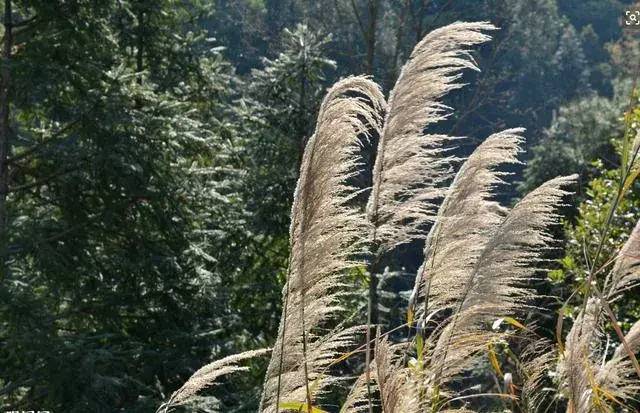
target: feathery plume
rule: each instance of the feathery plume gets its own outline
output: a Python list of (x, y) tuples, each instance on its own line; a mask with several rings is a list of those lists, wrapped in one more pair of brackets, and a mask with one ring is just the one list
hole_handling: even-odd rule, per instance
[(361, 136), (381, 126), (381, 111), (385, 106), (384, 98), (377, 85), (365, 77), (350, 77), (338, 82), (330, 89), (321, 106), (315, 132), (307, 144), (292, 207), (291, 242), (291, 255), (284, 295), (284, 305), (278, 337), (267, 371), (260, 408), (260, 412), (277, 412), (281, 402), (298, 402), (306, 405), (305, 410), (311, 410), (311, 398), (310, 381), (319, 380), (313, 386), (316, 394), (321, 394), (327, 386), (335, 382), (330, 376), (322, 374), (340, 347), (352, 344), (356, 332), (354, 328), (323, 335), (315, 335), (315, 331), (337, 317), (341, 311), (340, 298), (349, 292), (346, 275), (348, 269), (363, 264), (354, 260), (354, 256), (365, 248), (361, 235), (367, 229), (366, 218), (351, 201), (357, 190), (346, 182), (359, 171), (358, 150)]
[[(630, 349), (633, 353), (637, 353), (640, 349), (640, 320), (634, 323), (625, 337), (625, 339), (629, 345)], [(627, 355), (624, 346), (620, 346), (616, 349), (616, 353), (622, 356), (622, 352), (625, 352), (624, 357), (628, 356)]]
[(272, 350), (270, 349), (263, 349), (249, 351), (229, 356), (206, 365), (198, 370), (176, 391), (172, 395), (168, 402), (160, 407), (157, 411), (166, 413), (172, 407), (184, 404), (190, 401), (202, 390), (214, 384), (218, 377), (235, 372), (248, 371), (248, 367), (237, 366), (237, 363), (244, 360), (261, 356)]
[(371, 363), (368, 367), (370, 371), (368, 372), (364, 372), (358, 377), (341, 408), (340, 413), (360, 413), (368, 411), (369, 407), (368, 402), (368, 392), (367, 377), (371, 380), (377, 381), (376, 371), (376, 367), (375, 363)]
[(434, 219), (438, 201), (444, 196), (442, 184), (452, 177), (451, 163), (457, 158), (447, 153), (446, 147), (454, 138), (443, 135), (424, 134), (425, 128), (449, 116), (450, 110), (440, 102), (441, 98), (452, 90), (462, 87), (462, 83), (458, 82), (464, 69), (479, 70), (466, 47), (489, 41), (490, 37), (482, 32), (496, 29), (493, 25), (484, 22), (474, 23), (462, 23), (458, 22), (432, 31), (416, 46), (404, 67), (390, 95), (389, 106), (379, 144), (373, 172), (373, 186), (367, 209), (369, 217), (375, 228), (374, 242), (378, 244), (377, 254), (390, 250), (396, 245), (418, 238), (424, 238), (424, 225)]
[(614, 300), (620, 297), (621, 293), (640, 284), (640, 220), (639, 220), (627, 241), (621, 249), (619, 254), (616, 259), (616, 262), (608, 278), (611, 277), (611, 283), (605, 282), (605, 296), (610, 300)]
[[(612, 357), (596, 375), (596, 381), (598, 385), (606, 390), (617, 398), (624, 400), (636, 398), (640, 392), (640, 383), (637, 378), (634, 367), (628, 357), (628, 353), (621, 343), (616, 349)], [(627, 334), (626, 333), (625, 339), (631, 351), (634, 353), (640, 352), (640, 321), (636, 321)]]
[(557, 365), (557, 354), (554, 347), (551, 342), (543, 338), (535, 341), (529, 345), (524, 349), (520, 358), (522, 362), (521, 369), (523, 378), (524, 377), (521, 396), (522, 399), (523, 411), (529, 413), (535, 413), (542, 410), (541, 407), (549, 394), (543, 388), (551, 367)]
[(518, 164), (517, 155), (524, 139), (520, 136), (524, 129), (510, 129), (490, 136), (478, 147), (460, 169), (449, 189), (427, 238), (424, 251), (425, 260), (418, 272), (409, 305), (410, 314), (415, 301), (424, 296), (424, 307), (417, 315), (420, 319), (430, 309), (452, 309), (459, 304), (466, 286), (472, 275), (477, 261), (495, 229), (503, 220), (507, 210), (492, 199), (494, 187), (505, 182), (500, 178), (503, 174), (494, 169), (501, 164)]
[(407, 369), (401, 363), (401, 359), (398, 355), (397, 349), (403, 345), (395, 346), (391, 345), (386, 337), (380, 338), (380, 334), (378, 330), (375, 346), (375, 365), (382, 412), (387, 413), (416, 413), (420, 411), (418, 387), (415, 381), (410, 379)]
[(567, 193), (563, 188), (576, 181), (576, 175), (567, 177), (559, 177), (546, 182), (519, 201), (496, 230), (484, 248), (465, 287), (458, 306), (437, 345), (434, 354), (436, 358), (434, 362), (436, 375), (442, 383), (446, 383), (468, 367), (474, 359), (473, 355), (493, 340), (501, 337), (502, 333), (488, 331), (486, 327), (497, 318), (515, 315), (530, 307), (534, 294), (529, 288), (528, 282), (540, 268), (534, 264), (540, 261), (542, 252), (549, 247), (553, 238), (548, 231), (549, 226), (558, 222), (559, 217), (555, 210)]
[[(375, 274), (381, 256), (400, 244), (425, 237), (425, 225), (435, 218), (437, 207), (445, 192), (443, 185), (453, 176), (453, 165), (459, 159), (450, 153), (448, 146), (456, 139), (445, 135), (425, 134), (425, 128), (447, 118), (451, 112), (440, 100), (449, 92), (463, 86), (459, 81), (464, 69), (479, 70), (467, 48), (487, 41), (491, 38), (482, 32), (497, 29), (487, 22), (469, 23), (457, 22), (435, 30), (425, 36), (416, 46), (402, 70), (390, 95), (388, 109), (378, 144), (377, 153), (373, 171), (373, 186), (367, 205), (367, 214), (371, 227), (371, 238), (373, 253), (369, 270), (371, 277), (369, 296), (366, 364), (370, 363), (371, 352), (370, 347), (371, 325), (377, 323), (377, 295)], [(370, 411), (372, 411), (371, 394), (369, 389)]]
[(557, 213), (557, 207), (561, 204), (563, 197), (571, 193), (562, 189), (575, 183), (577, 174), (565, 177), (559, 177), (546, 182), (520, 200), (497, 229), (479, 258), (468, 294), (465, 298), (460, 311), (470, 311), (477, 317), (482, 317), (489, 321), (486, 316), (496, 318), (520, 313), (531, 303), (532, 293), (528, 287), (528, 282), (537, 271), (547, 269), (534, 265), (540, 262), (543, 251), (552, 248), (553, 237), (549, 232), (549, 227), (558, 223), (560, 217)]
[(580, 312), (576, 318), (575, 322), (567, 335), (564, 356), (559, 365), (559, 372), (560, 382), (567, 387), (572, 408), (574, 412), (585, 412), (590, 411), (594, 393), (593, 385), (596, 368), (593, 361), (596, 351), (593, 344), (599, 342), (598, 337), (601, 331), (600, 326), (601, 302), (597, 299), (589, 298), (585, 310)]

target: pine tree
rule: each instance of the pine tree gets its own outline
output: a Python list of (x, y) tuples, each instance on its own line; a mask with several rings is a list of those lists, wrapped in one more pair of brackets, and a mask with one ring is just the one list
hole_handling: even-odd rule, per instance
[(233, 266), (220, 245), (244, 244), (238, 180), (239, 166), (232, 143), (233, 130), (222, 120), (230, 110), (231, 71), (200, 31), (188, 31), (197, 4), (172, 1), (90, 2), (14, 2), (14, 20), (25, 24), (15, 28), (10, 95), (11, 144), (8, 160), (7, 232), (8, 248), (3, 258), (8, 271), (0, 286), (1, 304), (0, 404), (7, 408), (30, 409), (37, 406), (74, 412), (126, 410), (147, 411), (215, 352), (234, 344), (210, 334), (223, 324), (226, 300), (206, 295)]

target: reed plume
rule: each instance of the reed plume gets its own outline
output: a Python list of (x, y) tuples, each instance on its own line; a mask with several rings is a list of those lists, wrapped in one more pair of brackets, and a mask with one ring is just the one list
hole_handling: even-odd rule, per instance
[(578, 175), (554, 178), (538, 187), (519, 201), (496, 230), (478, 260), (468, 291), (464, 297), (460, 311), (472, 313), (474, 317), (464, 317), (465, 323), (477, 318), (492, 321), (490, 317), (501, 317), (519, 314), (530, 307), (531, 301), (535, 296), (530, 287), (530, 281), (539, 270), (548, 270), (541, 261), (544, 252), (555, 247), (553, 237), (549, 232), (550, 227), (559, 223), (560, 217), (557, 213), (557, 209), (562, 203), (563, 198), (570, 194), (565, 188), (575, 183)]
[(557, 224), (559, 217), (556, 212), (557, 207), (568, 192), (562, 189), (575, 181), (576, 176), (556, 178), (545, 183), (527, 195), (510, 210), (500, 225), (496, 229), (479, 256), (468, 279), (454, 311), (442, 333), (433, 352), (434, 359), (432, 363), (437, 386), (454, 380), (461, 373), (470, 367), (478, 353), (485, 348), (487, 344), (502, 337), (501, 333), (491, 331), (486, 327), (499, 318), (521, 314), (523, 310), (530, 308), (535, 295), (529, 288), (529, 283), (535, 273), (541, 269), (536, 263), (540, 262), (543, 251), (549, 248), (553, 239), (548, 231), (550, 225)]
[(568, 412), (587, 412), (591, 410), (593, 399), (597, 394), (594, 388), (594, 378), (597, 368), (594, 361), (598, 354), (598, 345), (601, 332), (601, 321), (600, 317), (602, 306), (598, 299), (590, 298), (584, 310), (580, 311), (572, 327), (567, 335), (565, 350), (559, 365), (559, 374), (561, 386), (566, 386), (569, 397)]
[(551, 372), (557, 364), (558, 356), (552, 343), (548, 340), (544, 338), (539, 338), (524, 348), (520, 357), (521, 363), (520, 368), (523, 379), (521, 394), (521, 403), (523, 412), (530, 413), (535, 413), (547, 407), (543, 403), (552, 401), (548, 398), (552, 393), (549, 386), (545, 387)]
[(368, 370), (359, 375), (352, 387), (339, 413), (361, 413), (369, 410), (368, 386), (367, 379), (377, 381), (377, 374), (376, 376), (377, 369), (374, 362), (368, 365)]
[[(350, 328), (322, 334), (319, 329), (326, 328), (329, 321), (337, 319), (341, 311), (340, 298), (355, 289), (348, 282), (347, 271), (363, 263), (353, 258), (365, 248), (363, 233), (367, 227), (365, 215), (351, 201), (358, 191), (348, 183), (350, 178), (359, 172), (358, 151), (361, 137), (371, 133), (380, 127), (381, 113), (385, 106), (384, 98), (376, 84), (364, 77), (350, 77), (337, 83), (330, 89), (321, 106), (315, 132), (306, 146), (292, 209), (290, 260), (284, 294), (284, 305), (278, 337), (266, 375), (260, 409), (263, 412), (278, 412), (281, 402), (299, 403), (304, 411), (311, 411), (313, 399), (323, 393), (336, 380), (324, 372), (340, 349), (353, 343), (357, 329)], [(315, 380), (312, 394), (310, 383)]]
[(402, 359), (399, 355), (399, 349), (406, 347), (403, 345), (395, 345), (390, 344), (387, 338), (376, 338), (375, 355), (375, 364), (381, 404), (382, 412), (387, 413), (417, 413), (420, 406), (418, 396), (418, 387), (416, 382), (410, 378), (408, 370), (402, 363)]
[(479, 70), (467, 47), (489, 41), (490, 37), (482, 32), (497, 29), (487, 22), (470, 23), (458, 22), (432, 31), (417, 44), (390, 94), (389, 105), (378, 147), (373, 173), (373, 186), (367, 207), (369, 219), (373, 225), (373, 239), (379, 255), (397, 245), (425, 237), (425, 224), (433, 221), (439, 202), (445, 194), (442, 185), (453, 176), (452, 162), (458, 159), (447, 150), (447, 146), (454, 138), (444, 135), (424, 133), (426, 128), (448, 117), (451, 113), (451, 109), (442, 104), (441, 100), (447, 93), (464, 85), (458, 81), (464, 69)]
[[(610, 360), (606, 362), (596, 375), (595, 380), (598, 386), (620, 400), (635, 400), (640, 392), (640, 382), (638, 379), (632, 363), (623, 344), (619, 344)], [(630, 349), (634, 354), (640, 352), (640, 321), (636, 321), (629, 331), (625, 336), (625, 339)]]
[[(377, 379), (383, 411), (421, 412), (430, 402), (435, 410), (445, 406), (441, 399), (449, 396), (446, 387), (478, 360), (477, 356), (490, 343), (504, 336), (487, 328), (495, 319), (519, 313), (530, 306), (535, 295), (529, 288), (529, 282), (539, 268), (538, 263), (544, 250), (551, 247), (552, 238), (548, 231), (550, 226), (558, 222), (557, 207), (568, 193), (563, 188), (575, 181), (575, 176), (557, 178), (546, 183), (525, 197), (510, 211), (494, 201), (496, 187), (503, 183), (503, 173), (496, 169), (503, 164), (517, 163), (517, 155), (520, 151), (522, 129), (510, 129), (491, 136), (479, 146), (460, 169), (449, 189), (427, 238), (424, 261), (417, 276), (410, 304), (423, 301), (422, 309), (419, 313), (420, 365), (411, 369), (389, 360), (396, 360), (395, 352), (383, 341), (376, 348)], [(439, 326), (423, 338), (426, 324), (437, 311), (447, 315)]]
[(605, 283), (604, 293), (608, 300), (613, 301), (619, 298), (623, 292), (640, 285), (640, 221), (638, 221), (628, 240), (621, 249), (617, 257), (613, 268)]
[(419, 270), (409, 304), (409, 313), (412, 314), (416, 299), (424, 299), (424, 303), (417, 315), (422, 319), (431, 309), (440, 310), (452, 309), (460, 303), (465, 287), (471, 279), (477, 261), (496, 228), (503, 220), (508, 211), (493, 199), (495, 187), (505, 182), (500, 177), (504, 174), (496, 170), (499, 165), (518, 163), (517, 156), (523, 139), (521, 135), (524, 129), (511, 129), (490, 136), (479, 146), (464, 164), (456, 176), (438, 213), (437, 218), (428, 235), (424, 250), (425, 260)]
[(261, 356), (272, 350), (264, 349), (261, 350), (253, 350), (229, 356), (206, 365), (195, 372), (178, 390), (173, 393), (168, 402), (162, 405), (157, 411), (166, 413), (173, 407), (185, 404), (189, 402), (202, 390), (215, 384), (215, 381), (221, 376), (236, 372), (248, 371), (249, 367), (238, 366), (238, 362), (248, 359)]

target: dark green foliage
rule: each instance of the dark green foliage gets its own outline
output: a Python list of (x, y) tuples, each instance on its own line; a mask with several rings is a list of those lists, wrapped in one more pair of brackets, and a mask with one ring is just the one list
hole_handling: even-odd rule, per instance
[(324, 92), (325, 73), (335, 66), (334, 62), (324, 57), (324, 52), (331, 37), (317, 35), (306, 26), (300, 25), (293, 31), (285, 30), (286, 42), (283, 52), (274, 60), (267, 59), (263, 60), (264, 68), (252, 71), (246, 102), (249, 106), (248, 139), (246, 150), (255, 167), (248, 178), (250, 207), (258, 226), (277, 230), (278, 234), (284, 235), (289, 224), (289, 211), (304, 147), (313, 132), (316, 114)]
[[(602, 235), (601, 228), (605, 225), (612, 201), (616, 197), (619, 186), (620, 176), (619, 165), (610, 166), (603, 161), (600, 153), (597, 159), (591, 162), (594, 177), (587, 183), (585, 198), (578, 208), (578, 216), (574, 224), (567, 219), (564, 226), (567, 242), (565, 246), (565, 255), (560, 261), (560, 268), (551, 272), (549, 276), (556, 288), (563, 289), (558, 295), (566, 298), (570, 292), (576, 291), (574, 299), (569, 302), (569, 309), (573, 309), (572, 305), (581, 303), (586, 286), (586, 279), (592, 262), (585, 262), (585, 257), (594, 257)], [(611, 268), (611, 263), (629, 237), (640, 217), (640, 198), (638, 194), (638, 183), (636, 182), (625, 194), (611, 220), (610, 228), (604, 240), (597, 268), (604, 266), (597, 278), (601, 284)], [(627, 329), (640, 315), (639, 302), (629, 293), (623, 300), (616, 301), (617, 318)], [(629, 137), (637, 137), (640, 112), (636, 108), (628, 116)], [(611, 152), (619, 158), (621, 151), (621, 138), (625, 133), (619, 129), (617, 135), (608, 140), (612, 148)], [(623, 123), (620, 119), (615, 124), (619, 125)], [(590, 136), (587, 132), (583, 136)]]
[[(568, 241), (565, 248), (566, 254), (561, 261), (561, 268), (550, 273), (550, 277), (558, 287), (567, 288), (569, 292), (574, 288), (579, 288), (585, 281), (588, 267), (584, 260), (585, 250), (593, 256), (600, 236), (599, 229), (605, 220), (609, 202), (615, 194), (615, 185), (617, 171), (605, 169), (602, 162), (596, 162), (595, 166), (602, 175), (590, 181), (587, 190), (587, 200), (579, 206), (579, 218), (575, 224), (566, 223), (565, 228)], [(602, 252), (602, 256), (608, 258), (613, 257), (625, 242), (640, 217), (640, 199), (638, 199), (637, 188), (630, 192), (620, 205)], [(627, 329), (640, 315), (639, 303), (630, 294), (628, 299), (623, 301), (618, 310), (618, 318)], [(577, 294), (577, 298), (582, 298), (581, 294)], [(576, 306), (581, 301), (575, 300)]]
[(571, 102), (561, 107), (546, 132), (544, 138), (532, 151), (533, 155), (524, 172), (525, 180), (522, 188), (525, 193), (552, 177), (569, 173), (579, 173), (588, 182), (592, 162), (599, 159), (606, 163), (607, 167), (613, 168), (617, 166), (617, 156), (613, 147), (613, 139), (621, 136), (624, 126), (620, 121), (627, 106), (631, 89), (629, 81), (618, 81), (615, 86), (614, 96), (609, 98), (592, 95)]
[[(10, 168), (8, 271), (2, 281), (1, 367), (2, 407), (26, 409), (41, 408), (70, 411), (148, 411), (216, 350), (233, 345), (228, 334), (222, 341), (211, 332), (224, 327), (224, 304), (207, 292), (230, 269), (227, 245), (246, 235), (239, 227), (243, 210), (239, 198), (232, 150), (221, 137), (230, 133), (220, 119), (228, 110), (223, 107), (231, 80), (228, 66), (202, 46), (201, 35), (172, 33), (189, 22), (183, 19), (194, 9), (167, 1), (159, 9), (149, 3), (105, 3), (99, 8), (88, 2), (46, 2), (16, 5), (18, 19), (36, 18), (16, 36), (12, 114), (13, 146)], [(143, 13), (146, 30), (140, 39), (139, 14)]]

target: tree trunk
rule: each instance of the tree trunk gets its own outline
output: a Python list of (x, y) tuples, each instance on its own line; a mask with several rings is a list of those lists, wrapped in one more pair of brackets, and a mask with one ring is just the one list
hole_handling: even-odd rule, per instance
[(298, 158), (298, 162), (296, 166), (296, 169), (300, 174), (301, 170), (302, 161), (307, 142), (309, 138), (306, 130), (308, 121), (306, 103), (306, 95), (307, 59), (306, 61), (307, 53), (307, 44), (305, 43), (302, 50), (302, 65), (299, 76), (300, 85), (298, 107), (299, 111), (299, 115), (297, 119), (296, 134), (299, 136), (300, 146)]
[(393, 57), (392, 66), (387, 77), (386, 82), (385, 89), (390, 90), (392, 89), (399, 74), (399, 62), (402, 45), (404, 30), (407, 18), (407, 14), (409, 7), (409, 0), (404, 0), (398, 19), (398, 24), (396, 32), (394, 55)]
[(138, 22), (137, 33), (137, 40), (136, 63), (136, 70), (138, 73), (138, 83), (141, 85), (142, 81), (140, 73), (144, 70), (143, 59), (144, 55), (143, 47), (144, 49), (144, 11), (142, 7), (138, 10), (137, 17)]
[[(5, 0), (4, 30), (5, 28), (3, 54), (3, 62), (1, 78), (2, 82), (0, 93), (0, 258), (4, 261), (7, 248), (8, 237), (7, 230), (6, 202), (8, 190), (8, 167), (7, 162), (9, 154), (10, 127), (9, 126), (10, 113), (9, 102), (9, 95), (11, 84), (11, 66), (12, 32), (12, 0)], [(5, 264), (0, 264), (3, 268)]]
[(369, 26), (367, 38), (367, 73), (373, 76), (375, 69), (375, 58), (376, 40), (377, 18), (377, 0), (369, 0), (368, 4), (369, 16)]
[[(143, 5), (139, 5), (139, 8), (136, 14), (137, 19), (136, 38), (136, 81), (138, 85), (142, 85), (142, 73), (144, 69), (144, 12)], [(142, 101), (137, 95), (135, 98), (135, 108), (139, 110), (142, 108)]]

